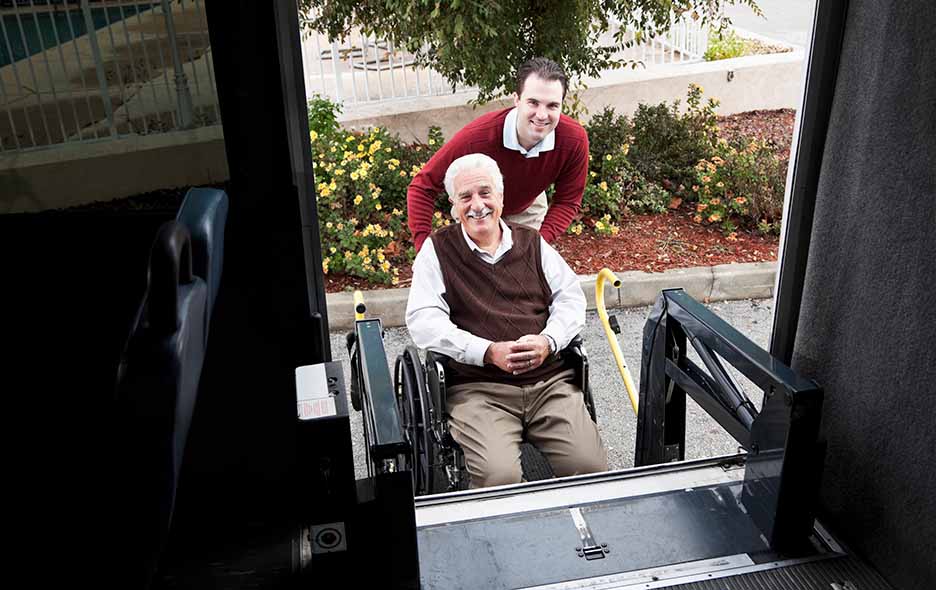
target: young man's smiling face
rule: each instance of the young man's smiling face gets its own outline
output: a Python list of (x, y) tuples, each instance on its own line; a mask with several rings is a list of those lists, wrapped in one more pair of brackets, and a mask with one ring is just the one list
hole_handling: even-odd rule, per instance
[(481, 246), (500, 235), (499, 222), (503, 208), (502, 196), (496, 190), (494, 181), (489, 172), (482, 168), (470, 168), (462, 171), (453, 178), (454, 195), (453, 205), (456, 215), (471, 239)]
[(520, 145), (529, 150), (555, 129), (559, 122), (563, 97), (563, 87), (560, 80), (546, 81), (534, 73), (526, 77), (521, 94), (515, 97), (515, 105), (517, 109), (517, 134)]

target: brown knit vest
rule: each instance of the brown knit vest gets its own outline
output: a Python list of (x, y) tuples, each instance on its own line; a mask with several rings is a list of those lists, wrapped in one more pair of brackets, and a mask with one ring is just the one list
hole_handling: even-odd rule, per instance
[[(483, 261), (469, 247), (465, 241), (460, 224), (453, 224), (436, 232), (432, 238), (441, 269), (445, 291), (443, 295), (450, 308), (450, 319), (457, 327), (477, 336), (496, 342), (515, 340), (524, 335), (541, 333), (547, 322), (551, 297), (551, 289), (542, 270), (540, 237), (538, 232), (525, 226), (508, 224), (512, 232), (513, 246), (495, 265)], [(454, 362), (450, 363), (450, 383), (490, 381), (519, 385), (533, 383), (547, 379), (562, 369), (562, 363), (556, 357), (549, 357), (544, 364), (532, 371), (519, 375), (513, 375), (493, 365), (481, 367)]]

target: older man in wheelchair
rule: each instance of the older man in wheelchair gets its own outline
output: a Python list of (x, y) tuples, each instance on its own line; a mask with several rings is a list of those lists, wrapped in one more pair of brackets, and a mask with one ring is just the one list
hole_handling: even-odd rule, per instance
[(585, 399), (581, 367), (576, 370), (560, 352), (578, 335), (585, 322), (585, 298), (576, 276), (559, 254), (533, 229), (503, 221), (503, 178), (494, 159), (481, 154), (470, 154), (452, 162), (443, 181), (458, 223), (446, 226), (427, 239), (415, 260), (405, 322), (417, 347), (448, 356), (443, 404), (451, 437), (463, 453), (472, 488), (518, 483), (525, 478), (521, 465), (521, 443), (530, 443), (542, 453), (555, 475), (564, 476), (607, 470), (607, 454)]

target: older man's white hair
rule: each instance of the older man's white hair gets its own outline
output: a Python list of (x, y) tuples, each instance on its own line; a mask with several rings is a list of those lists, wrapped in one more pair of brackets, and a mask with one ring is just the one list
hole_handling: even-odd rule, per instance
[(449, 165), (444, 178), (444, 186), (450, 201), (454, 201), (455, 197), (454, 180), (457, 175), (464, 171), (474, 169), (482, 169), (489, 173), (493, 181), (495, 190), (499, 195), (503, 195), (503, 177), (495, 160), (488, 156), (480, 153), (476, 153), (463, 156), (456, 159)]

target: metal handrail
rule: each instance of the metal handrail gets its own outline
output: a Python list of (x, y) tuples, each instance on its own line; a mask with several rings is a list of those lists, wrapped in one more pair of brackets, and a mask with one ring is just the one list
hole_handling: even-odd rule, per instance
[(605, 307), (604, 294), (605, 281), (610, 281), (615, 288), (621, 287), (621, 282), (609, 268), (603, 268), (599, 273), (596, 281), (595, 292), (597, 311), (613, 354), (616, 363), (623, 380), (635, 414), (638, 414), (638, 394), (632, 377), (625, 361), (614, 331), (610, 325), (609, 317)]

